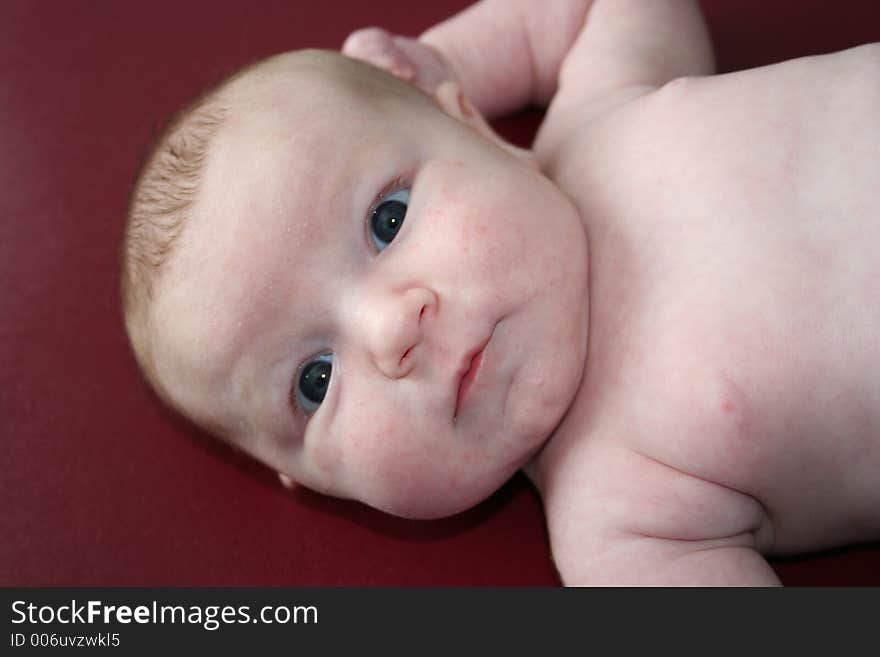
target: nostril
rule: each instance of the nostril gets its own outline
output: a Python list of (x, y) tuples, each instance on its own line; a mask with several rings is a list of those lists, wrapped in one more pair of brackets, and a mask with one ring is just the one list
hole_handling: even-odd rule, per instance
[(420, 311), (419, 318), (419, 325), (421, 325), (421, 323), (427, 308), (427, 305), (423, 305)]
[(402, 356), (399, 361), (399, 364), (403, 364), (403, 363), (412, 350), (412, 346), (406, 350)]

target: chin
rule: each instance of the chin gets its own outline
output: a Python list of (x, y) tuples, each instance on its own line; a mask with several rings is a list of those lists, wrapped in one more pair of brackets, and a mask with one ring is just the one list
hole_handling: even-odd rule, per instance
[[(564, 372), (557, 369), (550, 381), (534, 378), (525, 385), (524, 394), (515, 395), (515, 401), (508, 410), (508, 424), (512, 431), (510, 438), (516, 448), (529, 451), (529, 458), (549, 440), (569, 410), (581, 383), (583, 368), (572, 366)], [(572, 363), (577, 362), (573, 357)]]
[(490, 495), (486, 495), (465, 499), (447, 500), (421, 500), (417, 502), (407, 502), (379, 505), (374, 505), (377, 509), (398, 517), (415, 520), (431, 520), (449, 517), (465, 511), (477, 505)]
[(398, 517), (416, 520), (429, 520), (445, 518), (468, 510), (476, 506), (488, 498), (506, 482), (513, 473), (512, 471), (507, 477), (499, 478), (483, 477), (477, 485), (469, 485), (467, 481), (459, 485), (434, 486), (430, 489), (421, 486), (419, 491), (410, 491), (404, 495), (396, 495), (392, 498), (375, 503), (366, 502), (377, 509)]

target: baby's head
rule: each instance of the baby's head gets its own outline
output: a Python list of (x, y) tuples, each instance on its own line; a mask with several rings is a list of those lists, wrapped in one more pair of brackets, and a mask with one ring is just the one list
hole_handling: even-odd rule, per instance
[(534, 455), (567, 410), (582, 375), (587, 339), (587, 252), (583, 227), (571, 203), (519, 153), (499, 142), (454, 87), (446, 86), (435, 98), (371, 66), (325, 51), (302, 51), (273, 57), (234, 76), (183, 112), (166, 130), (135, 184), (123, 254), (123, 303), (127, 329), (138, 360), (159, 396), (190, 419), (293, 480), (320, 492), (359, 500), (397, 515), (428, 518), (456, 513), (486, 498)]

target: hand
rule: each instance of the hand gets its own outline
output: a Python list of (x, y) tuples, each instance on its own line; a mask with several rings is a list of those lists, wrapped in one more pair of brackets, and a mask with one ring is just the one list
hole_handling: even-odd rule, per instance
[(438, 87), (446, 81), (459, 82), (450, 63), (440, 52), (416, 39), (394, 35), (378, 27), (358, 29), (348, 36), (341, 50), (344, 55), (365, 61), (417, 86), (433, 97)]

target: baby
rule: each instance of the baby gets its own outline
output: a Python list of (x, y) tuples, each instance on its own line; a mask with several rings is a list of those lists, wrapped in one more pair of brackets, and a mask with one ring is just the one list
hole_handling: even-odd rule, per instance
[[(195, 102), (172, 122), (136, 181), (124, 251), (123, 295), (126, 324), (138, 362), (161, 397), (195, 422), (277, 470), (282, 480), (407, 517), (433, 519), (475, 506), (522, 468), (543, 497), (555, 564), (568, 585), (762, 585), (779, 583), (764, 557), (808, 551), (880, 537), (880, 45), (715, 76), (711, 47), (697, 3), (691, 0), (484, 0), (413, 40), (372, 29), (353, 33), (340, 54), (310, 50), (280, 55), (247, 68)], [(548, 109), (531, 151), (515, 148), (495, 136), (485, 120), (533, 102)]]

